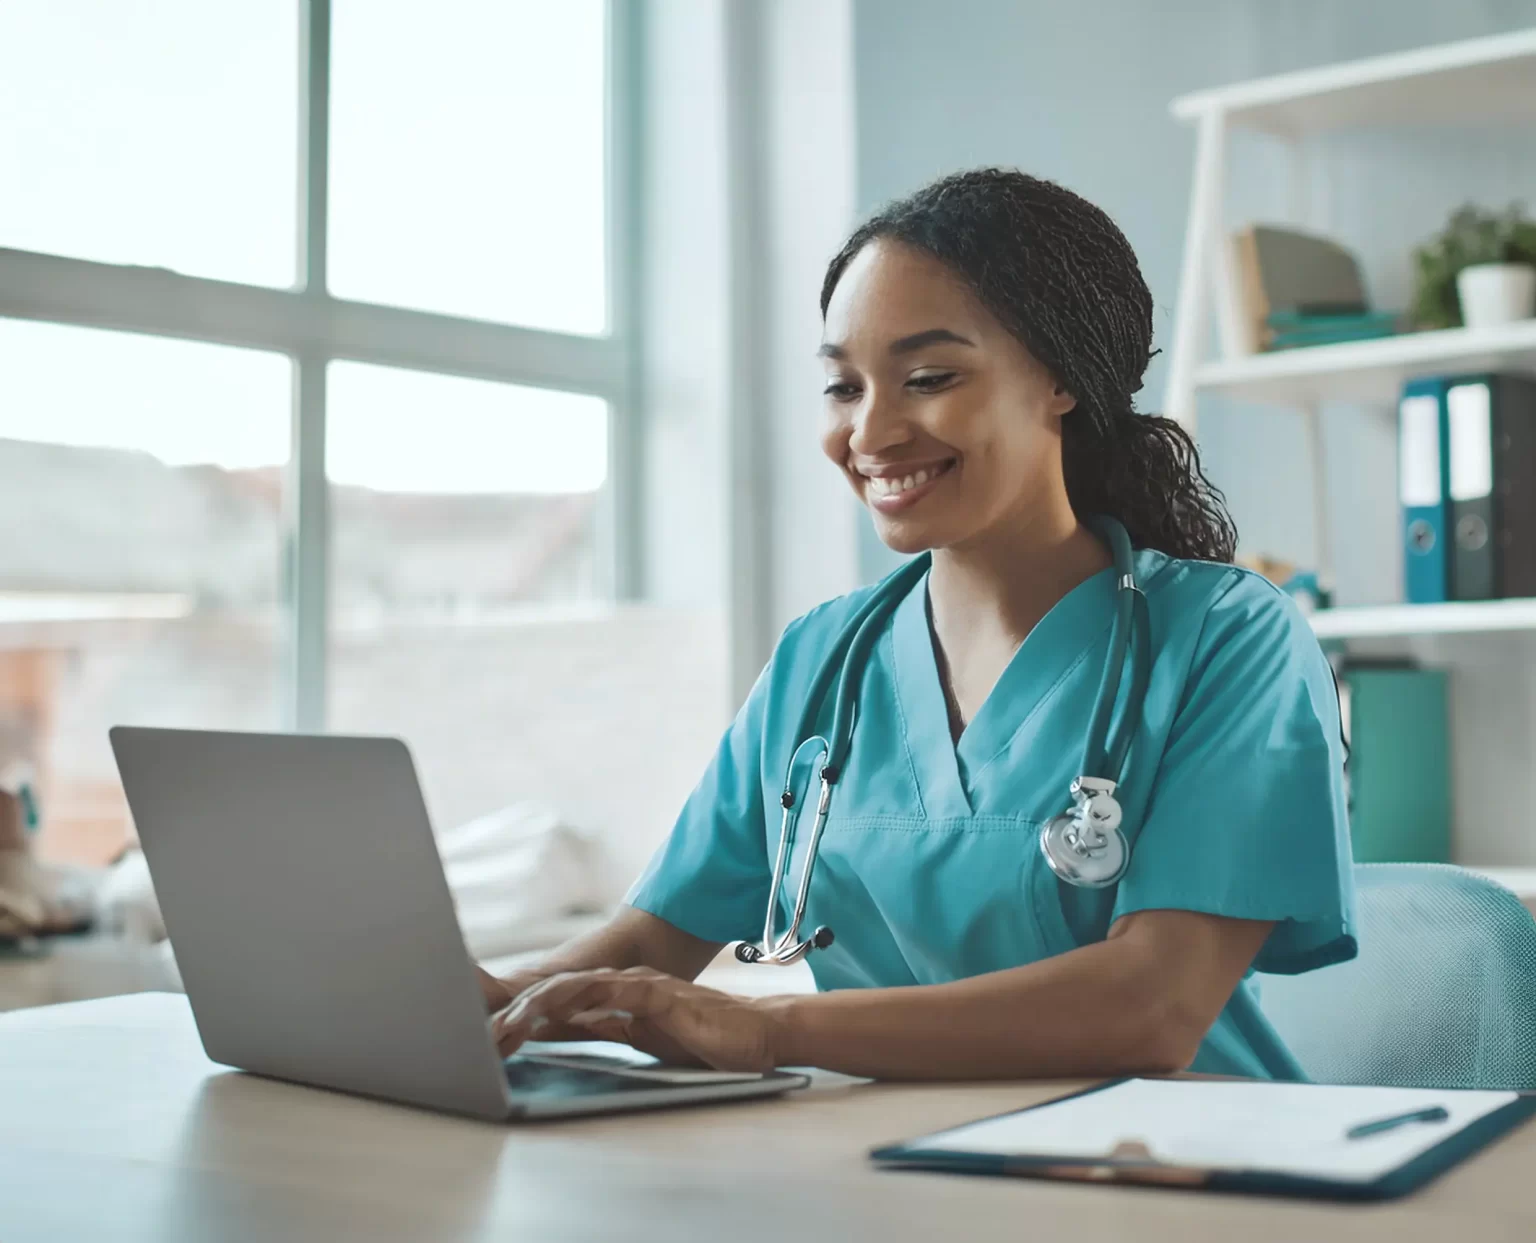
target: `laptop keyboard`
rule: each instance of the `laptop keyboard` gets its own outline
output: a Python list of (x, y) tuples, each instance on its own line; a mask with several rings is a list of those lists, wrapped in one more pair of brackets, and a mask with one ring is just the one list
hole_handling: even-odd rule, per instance
[(603, 1070), (552, 1066), (514, 1056), (504, 1061), (508, 1085), (513, 1095), (536, 1094), (542, 1097), (576, 1098), (640, 1092), (653, 1092), (667, 1085), (611, 1073)]

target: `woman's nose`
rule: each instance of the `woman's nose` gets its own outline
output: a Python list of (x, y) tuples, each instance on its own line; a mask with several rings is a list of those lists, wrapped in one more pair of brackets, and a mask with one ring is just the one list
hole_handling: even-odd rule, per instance
[(912, 440), (911, 429), (892, 402), (883, 399), (878, 392), (869, 392), (852, 413), (852, 429), (848, 448), (860, 455), (875, 456)]

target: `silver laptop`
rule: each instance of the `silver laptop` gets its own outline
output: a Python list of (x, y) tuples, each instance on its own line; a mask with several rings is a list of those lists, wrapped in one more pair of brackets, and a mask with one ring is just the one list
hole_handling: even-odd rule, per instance
[(396, 739), (208, 732), (119, 727), (111, 731), (112, 746), (201, 1039), (210, 1059), (257, 1074), (486, 1119), (533, 1119), (774, 1095), (806, 1084), (798, 1075), (699, 1076), (582, 1057), (500, 1056), (491, 1039), (482, 996), (456, 917), (410, 754)]

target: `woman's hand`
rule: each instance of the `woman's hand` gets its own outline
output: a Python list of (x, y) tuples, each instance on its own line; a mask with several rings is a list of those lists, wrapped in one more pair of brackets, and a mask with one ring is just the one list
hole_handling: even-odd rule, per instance
[[(488, 1015), (494, 1015), (508, 1007), (521, 995), (556, 974), (552, 968), (529, 968), (517, 971), (505, 977), (497, 977), (477, 965), (476, 969), (484, 998)], [(537, 1037), (540, 1041), (577, 1041), (595, 1039), (590, 1031), (560, 1023), (552, 1023), (540, 1027)]]
[(514, 1053), (525, 1041), (572, 1038), (564, 1033), (581, 1033), (580, 1038), (620, 1041), (673, 1065), (704, 1065), (718, 1070), (764, 1072), (776, 1067), (785, 1031), (783, 999), (748, 1000), (712, 990), (648, 968), (635, 968), (619, 971), (605, 969), (552, 975), (530, 986), (493, 1020), (492, 1032), (503, 1055)]
[(493, 1014), (509, 1005), (520, 994), (550, 975), (549, 971), (525, 970), (516, 972), (506, 977), (497, 977), (477, 964), (475, 968), (488, 1014)]

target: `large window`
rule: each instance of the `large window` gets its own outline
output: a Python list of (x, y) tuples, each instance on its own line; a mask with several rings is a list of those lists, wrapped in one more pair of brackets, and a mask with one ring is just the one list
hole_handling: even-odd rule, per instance
[(386, 621), (481, 624), (532, 604), (586, 601), (602, 594), (597, 526), (607, 467), (607, 406), (600, 398), (338, 361), (329, 368), (327, 458), (332, 524), (331, 599), (333, 630)]
[[(219, 0), (13, 0), (0, 6), (0, 489), (11, 535), (0, 553), (0, 765), (21, 757), (38, 771), (49, 854), (106, 858), (129, 831), (105, 736), (112, 723), (401, 732), (422, 752), (464, 758), (512, 700), (523, 717), (539, 707), (527, 684), (489, 704), (483, 663), (517, 651), (527, 667), (551, 667), (520, 635), (570, 643), (560, 617), (587, 616), (635, 578), (619, 533), (633, 505), (633, 464), (613, 453), (630, 420), (624, 299), (612, 292), (627, 197), (613, 179), (627, 164), (614, 139), (616, 13), (605, 0)], [(480, 806), (518, 793), (498, 787), (488, 752)]]

